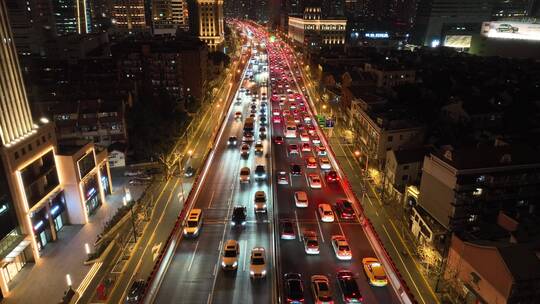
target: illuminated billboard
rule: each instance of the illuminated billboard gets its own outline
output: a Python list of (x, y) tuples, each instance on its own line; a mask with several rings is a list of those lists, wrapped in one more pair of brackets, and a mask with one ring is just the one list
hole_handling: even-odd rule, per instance
[(540, 41), (540, 24), (527, 23), (507, 21), (493, 21), (489, 22), (483, 22), (481, 32), (481, 34), (490, 38), (511, 39), (527, 40), (531, 40)]
[(459, 48), (470, 48), (471, 44), (472, 36), (468, 35), (448, 35), (446, 36), (445, 37), (444, 46), (446, 47)]

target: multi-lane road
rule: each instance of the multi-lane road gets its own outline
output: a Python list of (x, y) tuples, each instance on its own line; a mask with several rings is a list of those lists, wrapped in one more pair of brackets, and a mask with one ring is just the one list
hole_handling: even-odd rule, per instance
[[(154, 303), (275, 303), (280, 295), (285, 302), (283, 291), (283, 274), (291, 272), (301, 273), (304, 281), (306, 303), (314, 302), (310, 289), (310, 277), (316, 273), (328, 276), (332, 285), (335, 303), (342, 303), (336, 276), (336, 271), (347, 269), (354, 273), (365, 303), (399, 303), (392, 286), (376, 288), (369, 285), (362, 268), (362, 257), (376, 257), (357, 216), (350, 220), (341, 220), (338, 215), (333, 223), (323, 223), (317, 212), (317, 204), (324, 203), (334, 205), (337, 200), (349, 198), (340, 183), (328, 184), (325, 179), (325, 171), (318, 166), (309, 170), (306, 166), (306, 158), (312, 156), (318, 159), (312, 137), (308, 140), (313, 150), (296, 154), (289, 153), (289, 145), (296, 143), (300, 149), (302, 142), (300, 137), (286, 138), (284, 132), (285, 120), (278, 124), (272, 121), (273, 109), (290, 110), (290, 102), (280, 103), (269, 98), (277, 92), (269, 87), (272, 67), (279, 65), (290, 89), (297, 93), (301, 91), (288, 60), (289, 55), (275, 43), (266, 41), (266, 33), (246, 25), (253, 42), (265, 42), (272, 60), (267, 61), (265, 46), (258, 47), (259, 52), (253, 52), (250, 61), (243, 73), (231, 107), (227, 110), (226, 119), (217, 137), (210, 163), (202, 174), (201, 184), (194, 197), (193, 208), (203, 209), (203, 227), (198, 238), (191, 239), (183, 238), (179, 240), (171, 261), (159, 281), (159, 288), (154, 298)], [(246, 95), (246, 89), (257, 92), (254, 140), (259, 140), (260, 114), (262, 92), (268, 91), (267, 136), (261, 140), (264, 148), (264, 153), (255, 154), (252, 143), (249, 157), (242, 158), (239, 151), (243, 134), (243, 120), (250, 115), (253, 95)], [(254, 280), (249, 277), (250, 250), (255, 247), (266, 248), (267, 275), (265, 279)], [(237, 272), (224, 272), (221, 267), (223, 246), (227, 240), (237, 240), (240, 248)], [(331, 246), (332, 235), (343, 235), (349, 243), (352, 253), (352, 260), (345, 261), (338, 260)], [(241, 167), (249, 167), (252, 173), (259, 163), (266, 166), (267, 180), (257, 183), (252, 174), (250, 183), (242, 184), (238, 181)], [(319, 242), (320, 254), (307, 256), (300, 234), (306, 229), (316, 232)], [(238, 205), (246, 206), (248, 213), (246, 226), (240, 228), (231, 227), (231, 215), (233, 208)], [(255, 191), (265, 191), (268, 197), (267, 214), (255, 216), (253, 199)], [(283, 221), (293, 221), (296, 238), (291, 240), (280, 239), (280, 229)], [(295, 207), (294, 195), (295, 191), (306, 191), (310, 203), (307, 208)], [(318, 173), (322, 181), (322, 189), (311, 189), (308, 179), (308, 173)], [(275, 174), (281, 171), (287, 172), (288, 184), (277, 184)], [(301, 165), (302, 174), (294, 176), (289, 174), (292, 162)], [(237, 136), (239, 143), (231, 146), (227, 143), (229, 136)], [(285, 138), (282, 144), (278, 145), (273, 141), (278, 135)], [(306, 110), (315, 125), (315, 120), (306, 101)], [(335, 168), (338, 163), (329, 155), (331, 165)], [(241, 113), (242, 118), (238, 119), (237, 111)], [(253, 72), (253, 81), (248, 80)]]

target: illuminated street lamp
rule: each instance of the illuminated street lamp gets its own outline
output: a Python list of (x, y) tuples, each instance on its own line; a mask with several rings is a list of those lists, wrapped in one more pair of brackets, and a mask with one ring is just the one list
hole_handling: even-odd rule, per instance
[(360, 157), (361, 153), (359, 150), (355, 150), (357, 151), (354, 151), (354, 155), (358, 158)]

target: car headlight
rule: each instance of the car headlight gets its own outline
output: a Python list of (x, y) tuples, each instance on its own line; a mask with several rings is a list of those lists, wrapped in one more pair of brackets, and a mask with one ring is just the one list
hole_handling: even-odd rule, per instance
[(221, 264), (223, 266), (221, 267), (226, 267), (226, 264), (223, 260)]
[(267, 274), (266, 273), (266, 270), (264, 270), (260, 273), (263, 275)]
[(243, 226), (247, 224), (246, 223), (245, 221), (243, 222), (242, 223)]
[(235, 261), (232, 266), (235, 267), (239, 264)]
[(254, 271), (250, 271), (250, 275), (254, 275), (255, 274)]
[(267, 208), (267, 204), (263, 204), (262, 207), (263, 208)]

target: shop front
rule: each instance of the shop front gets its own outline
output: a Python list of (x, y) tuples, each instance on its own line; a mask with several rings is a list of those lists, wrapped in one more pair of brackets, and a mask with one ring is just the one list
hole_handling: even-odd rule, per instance
[(50, 242), (52, 241), (53, 237), (51, 233), (46, 206), (37, 211), (32, 213), (31, 216), (31, 221), (39, 252)]
[(112, 191), (111, 190), (109, 177), (106, 163), (104, 162), (99, 168), (99, 170), (101, 178), (101, 185), (103, 189), (105, 195), (107, 195), (111, 194)]
[(60, 231), (64, 226), (64, 225), (68, 223), (68, 216), (66, 210), (66, 204), (64, 194), (65, 193), (61, 192), (53, 198), (50, 202), (50, 216), (52, 217), (55, 231)]
[(99, 185), (97, 179), (97, 174), (94, 173), (88, 176), (82, 183), (82, 188), (84, 196), (86, 209), (87, 213), (89, 216), (93, 215), (96, 211), (102, 204), (101, 196), (99, 194)]

